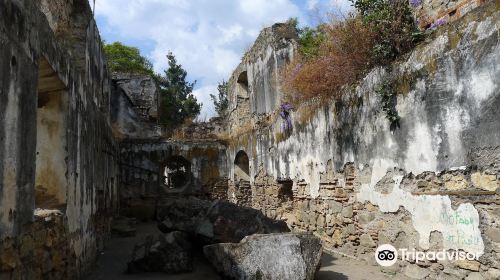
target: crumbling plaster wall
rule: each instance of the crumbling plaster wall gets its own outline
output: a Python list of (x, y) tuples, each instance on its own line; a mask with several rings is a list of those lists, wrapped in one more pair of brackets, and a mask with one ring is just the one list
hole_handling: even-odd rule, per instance
[[(110, 85), (100, 38), (88, 2), (84, 0), (48, 3), (44, 1), (18, 0), (1, 0), (0, 5), (0, 57), (3, 62), (0, 68), (0, 183), (0, 246), (0, 278), (25, 279), (31, 275), (38, 275), (34, 278), (57, 279), (57, 275), (63, 274), (71, 278), (80, 278), (91, 265), (109, 230), (110, 219), (117, 207), (118, 166), (116, 158), (117, 148), (111, 133), (109, 118), (109, 107)], [(66, 125), (64, 134), (65, 150), (67, 154), (65, 161), (66, 206), (63, 217), (57, 227), (62, 226), (67, 234), (55, 234), (53, 242), (66, 249), (66, 265), (50, 266), (58, 257), (47, 251), (47, 262), (36, 262), (38, 246), (45, 246), (40, 242), (29, 242), (30, 238), (39, 238), (34, 215), (35, 154), (36, 150), (37, 129), (38, 69), (42, 57), (49, 63), (65, 87), (66, 100), (64, 114)], [(63, 23), (56, 24), (58, 17), (45, 16), (48, 10), (61, 12), (61, 20), (66, 13), (71, 21), (67, 29), (50, 29), (56, 26), (67, 26)], [(41, 1), (49, 5), (49, 9), (40, 8)], [(41, 274), (33, 273), (40, 269), (45, 271)], [(54, 268), (47, 272), (47, 266)]]
[[(197, 140), (185, 140), (163, 140), (125, 141), (120, 144), (120, 163), (122, 172), (120, 182), (121, 187), (120, 196), (122, 213), (134, 215), (130, 210), (136, 208), (144, 209), (144, 203), (154, 203), (163, 197), (174, 195), (211, 195), (213, 191), (217, 192), (225, 183), (227, 186), (227, 171), (226, 146), (218, 141), (205, 139)], [(189, 162), (190, 168), (186, 184), (178, 188), (168, 188), (164, 183), (164, 169), (167, 163), (177, 157), (181, 157)]]
[(158, 101), (159, 95), (157, 87), (152, 77), (145, 75), (136, 75), (119, 73), (115, 73), (112, 80), (111, 99), (111, 120), (114, 138), (118, 140), (137, 139), (157, 139), (161, 137), (162, 132), (157, 123), (158, 111)]
[[(497, 254), (499, 225), (494, 222), (498, 199), (500, 148), (500, 98), (498, 81), (500, 60), (499, 30), (500, 14), (498, 3), (490, 2), (459, 20), (434, 32), (428, 40), (387, 69), (375, 68), (351, 91), (347, 91), (342, 100), (319, 103), (315, 100), (302, 104), (292, 112), (293, 131), (282, 131), (280, 119), (274, 118), (270, 125), (262, 125), (231, 138), (227, 163), (230, 167), (237, 152), (244, 149), (250, 157), (252, 206), (265, 210), (269, 216), (287, 218), (291, 225), (296, 215), (306, 215), (299, 229), (312, 230), (326, 238), (349, 238), (343, 230), (356, 232), (353, 222), (361, 218), (350, 214), (352, 208), (359, 204), (375, 206), (377, 215), (407, 222), (405, 226), (393, 220), (376, 229), (379, 234), (390, 231), (393, 226), (401, 232), (413, 231), (410, 246), (428, 250), (432, 232), (439, 232), (445, 239), (440, 248), (458, 249), (485, 254), (478, 264), (466, 264), (483, 273), (500, 268)], [(322, 204), (324, 192), (332, 192), (326, 200), (340, 192), (340, 219), (343, 211), (348, 222), (339, 225), (342, 230), (325, 232), (324, 220), (328, 211), (316, 211), (315, 205)], [(267, 205), (262, 205), (263, 195), (270, 197), (261, 187), (266, 186), (278, 189), (276, 181), (293, 180), (294, 199), (307, 198), (307, 203), (293, 203), (291, 208), (281, 207), (283, 200), (277, 199)], [(376, 91), (383, 82), (391, 80), (397, 92), (395, 109), (400, 117), (399, 128), (393, 129), (382, 109), (381, 100)], [(443, 178), (436, 188), (425, 188), (416, 181), (401, 186), (401, 180), (407, 176), (425, 176), (429, 172), (435, 176), (465, 165), (464, 174)], [(338, 179), (332, 188), (321, 184), (323, 175), (342, 170), (348, 162), (353, 162), (351, 173), (364, 176)], [(348, 252), (360, 245), (360, 238), (353, 237), (347, 242), (333, 246)], [(468, 217), (468, 225), (452, 224), (442, 217), (458, 216)], [(457, 241), (457, 233), (471, 242)], [(280, 96), (278, 89), (270, 94)], [(351, 195), (343, 193), (352, 188)], [(235, 170), (231, 167), (230, 178)], [(353, 187), (346, 188), (347, 182)], [(308, 216), (309, 211), (316, 214)], [(361, 239), (367, 241), (367, 235)]]
[(423, 29), (433, 28), (458, 19), (470, 11), (491, 0), (419, 0), (409, 0), (409, 4), (413, 11), (417, 20), (419, 27)]
[[(281, 97), (279, 85), (279, 69), (293, 58), (294, 51), (297, 47), (296, 43), (297, 33), (294, 27), (290, 25), (280, 23), (264, 29), (259, 35), (253, 47), (247, 52), (229, 80), (229, 87), (230, 89), (228, 98), (230, 102), (228, 119), (229, 126), (228, 130), (232, 133), (241, 133), (257, 127), (261, 122), (266, 121), (267, 114), (272, 113), (279, 104)], [(241, 85), (238, 81), (241, 75), (246, 73), (248, 86), (246, 87)]]
[(158, 118), (159, 104), (159, 96), (157, 87), (155, 81), (151, 76), (138, 74), (118, 73), (113, 73), (113, 83), (115, 83), (118, 88), (122, 89), (130, 100), (133, 107), (140, 117), (147, 121), (154, 121)]

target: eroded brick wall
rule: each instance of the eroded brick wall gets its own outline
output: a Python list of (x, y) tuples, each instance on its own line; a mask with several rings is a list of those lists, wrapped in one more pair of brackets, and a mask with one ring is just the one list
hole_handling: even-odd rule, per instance
[[(321, 176), (319, 196), (315, 198), (311, 197), (307, 190), (307, 183), (300, 181), (294, 182), (293, 195), (288, 197), (282, 195), (282, 186), (276, 181), (261, 174), (257, 178), (252, 194), (253, 200), (252, 207), (260, 210), (269, 217), (275, 219), (284, 219), (293, 230), (313, 232), (323, 240), (327, 249), (367, 261), (374, 264), (373, 250), (381, 244), (393, 244), (396, 248), (424, 250), (419, 245), (419, 233), (414, 229), (412, 214), (403, 207), (393, 213), (382, 212), (378, 206), (366, 201), (362, 201), (357, 197), (363, 184), (370, 180), (370, 167), (360, 171), (352, 164), (347, 164), (344, 169), (337, 172), (331, 169)], [(413, 269), (426, 269), (422, 273), (433, 279), (451, 277), (455, 274), (465, 276), (471, 272), (479, 272), (487, 279), (496, 279), (500, 272), (499, 268), (500, 262), (496, 253), (500, 247), (500, 229), (497, 222), (500, 217), (499, 202), (497, 190), (500, 190), (500, 177), (497, 170), (478, 171), (468, 167), (454, 170), (447, 170), (441, 173), (427, 172), (417, 175), (405, 173), (401, 170), (397, 169), (388, 172), (384, 178), (376, 185), (381, 192), (390, 192), (394, 187), (393, 177), (398, 174), (404, 176), (400, 187), (418, 197), (433, 196), (450, 196), (453, 207), (470, 202), (479, 212), (481, 234), (485, 245), (485, 251), (478, 261), (462, 261), (439, 263), (427, 261), (415, 268), (413, 263), (400, 264), (387, 270), (402, 273), (408, 273)], [(444, 238), (459, 243), (476, 243), (480, 241), (465, 232), (459, 232), (445, 236), (437, 231), (430, 234), (430, 249), (441, 250)], [(447, 224), (460, 223), (473, 226), (466, 214), (454, 216), (442, 216), (440, 222)]]

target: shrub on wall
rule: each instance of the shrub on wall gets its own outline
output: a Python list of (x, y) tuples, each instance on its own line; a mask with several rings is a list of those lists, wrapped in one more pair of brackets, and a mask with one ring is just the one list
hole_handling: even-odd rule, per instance
[[(299, 31), (299, 57), (286, 67), (283, 74), (283, 86), (292, 101), (315, 96), (333, 96), (341, 94), (340, 90), (343, 86), (352, 84), (360, 78), (371, 68), (378, 65), (386, 65), (402, 54), (413, 48), (416, 43), (421, 39), (421, 34), (416, 27), (407, 0), (352, 0), (357, 13), (349, 15), (342, 21), (332, 20), (328, 23), (321, 24), (312, 34)], [(321, 38), (315, 41), (310, 38)]]
[(283, 85), (285, 90), (295, 98), (307, 98), (319, 95), (328, 95), (337, 94), (342, 86), (356, 81), (364, 72), (364, 70), (372, 66), (370, 61), (371, 51), (371, 42), (374, 37), (373, 32), (365, 26), (359, 17), (350, 17), (343, 21), (336, 21), (323, 25), (322, 31), (325, 38), (319, 47), (317, 55), (313, 57), (301, 55), (285, 68)]

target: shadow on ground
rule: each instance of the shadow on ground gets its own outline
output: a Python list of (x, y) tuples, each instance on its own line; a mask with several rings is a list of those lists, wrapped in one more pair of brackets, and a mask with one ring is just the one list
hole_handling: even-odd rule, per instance
[(323, 253), (322, 259), (321, 262), (321, 267), (320, 271), (316, 274), (316, 280), (342, 280), (349, 279), (347, 276), (341, 273), (330, 270), (324, 270), (325, 267), (334, 267), (337, 257), (334, 256), (327, 253)]

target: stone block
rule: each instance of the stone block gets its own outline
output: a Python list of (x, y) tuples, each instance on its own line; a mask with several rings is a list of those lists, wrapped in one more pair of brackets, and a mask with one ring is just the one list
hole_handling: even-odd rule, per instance
[(500, 229), (496, 228), (487, 228), (485, 232), (486, 236), (492, 240), (493, 242), (500, 243)]
[(479, 271), (480, 265), (481, 264), (477, 261), (465, 260), (458, 260), (460, 261), (456, 261), (456, 265), (460, 268), (473, 271)]
[(240, 243), (224, 243), (209, 245), (203, 248), (204, 253), (207, 258), (217, 270), (226, 277), (233, 279), (284, 279), (311, 280), (315, 279), (315, 274), (319, 266), (322, 252), (321, 243), (320, 239), (310, 234), (297, 234), (288, 233), (284, 234), (258, 234), (246, 237)]
[(333, 234), (332, 237), (332, 241), (334, 244), (341, 245), (343, 243), (342, 240), (342, 234), (340, 230), (338, 229), (336, 229)]
[(333, 214), (340, 213), (342, 210), (342, 204), (336, 201), (332, 200), (331, 200), (327, 202), (328, 204), (329, 213)]
[(345, 207), (344, 207), (341, 212), (343, 217), (348, 218), (352, 218), (353, 216), (353, 209), (352, 205), (350, 205)]
[(466, 180), (463, 175), (459, 175), (455, 176), (449, 174), (445, 174), (444, 177), (445, 181), (444, 185), (447, 190), (449, 190), (453, 191), (466, 189), (468, 186), (468, 184)]
[(370, 235), (365, 233), (360, 236), (360, 245), (365, 247), (372, 248), (376, 247), (376, 243), (373, 240)]
[(478, 172), (476, 172), (471, 175), (471, 179), (474, 186), (477, 188), (489, 191), (494, 191), (498, 188), (498, 184), (495, 175), (491, 175), (485, 174)]
[(357, 215), (359, 223), (362, 224), (366, 224), (374, 220), (375, 218), (375, 213), (371, 212), (365, 212), (367, 213), (362, 213), (358, 215)]

